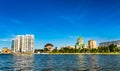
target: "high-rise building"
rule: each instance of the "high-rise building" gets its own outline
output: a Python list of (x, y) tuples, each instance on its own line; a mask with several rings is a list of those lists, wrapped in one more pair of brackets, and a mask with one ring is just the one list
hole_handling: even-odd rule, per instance
[(24, 35), (17, 35), (15, 39), (13, 40), (12, 41), (12, 50), (15, 52), (34, 52), (34, 35), (28, 34)]
[(11, 50), (14, 51), (14, 40), (12, 40)]
[(88, 43), (88, 47), (91, 48), (97, 48), (96, 43), (96, 41), (94, 40), (89, 40)]

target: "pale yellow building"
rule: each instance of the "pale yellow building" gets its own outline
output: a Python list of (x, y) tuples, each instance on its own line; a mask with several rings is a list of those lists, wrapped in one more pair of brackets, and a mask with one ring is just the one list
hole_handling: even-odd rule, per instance
[(6, 48), (2, 48), (1, 54), (2, 53), (12, 53), (12, 51), (10, 49)]
[(89, 40), (88, 43), (88, 47), (91, 48), (97, 48), (96, 41), (94, 40)]

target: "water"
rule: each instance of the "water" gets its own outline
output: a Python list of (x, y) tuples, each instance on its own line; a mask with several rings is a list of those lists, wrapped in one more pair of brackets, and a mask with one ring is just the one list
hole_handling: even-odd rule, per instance
[(17, 55), (3, 54), (5, 55), (1, 54), (0, 55), (0, 71), (18, 71), (16, 70), (21, 71), (120, 71), (120, 55), (88, 55), (83, 54), (69, 55), (56, 55), (44, 54), (36, 55), (38, 54), (32, 55)]

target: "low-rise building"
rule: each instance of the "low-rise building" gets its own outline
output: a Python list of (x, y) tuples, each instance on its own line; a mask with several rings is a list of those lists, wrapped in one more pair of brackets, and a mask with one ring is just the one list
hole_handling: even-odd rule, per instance
[(117, 41), (113, 41), (103, 42), (99, 43), (100, 48), (102, 46), (108, 46), (112, 44), (117, 45), (117, 47), (120, 47), (120, 40), (115, 40)]
[(72, 46), (68, 46), (69, 49), (74, 49), (76, 47)]
[(2, 53), (12, 53), (12, 51), (10, 49), (6, 48), (2, 48), (1, 54)]
[(54, 48), (54, 45), (50, 43), (47, 43), (44, 47), (44, 49), (48, 49), (49, 52), (52, 52)]
[(72, 49), (76, 48), (73, 46), (62, 46), (61, 49), (67, 48)]

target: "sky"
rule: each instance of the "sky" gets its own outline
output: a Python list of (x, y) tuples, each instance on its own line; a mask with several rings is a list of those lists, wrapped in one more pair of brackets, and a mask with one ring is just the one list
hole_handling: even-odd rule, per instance
[(43, 48), (46, 43), (52, 43), (53, 45), (58, 47), (71, 45), (74, 46), (76, 42), (78, 37), (83, 37), (84, 42), (87, 44), (87, 41), (90, 40), (96, 40), (98, 45), (100, 42), (107, 41), (116, 40), (120, 40), (120, 0), (0, 0), (0, 49), (3, 47), (11, 47), (11, 39), (15, 38), (16, 35), (33, 34), (34, 34), (35, 38), (35, 48)]

